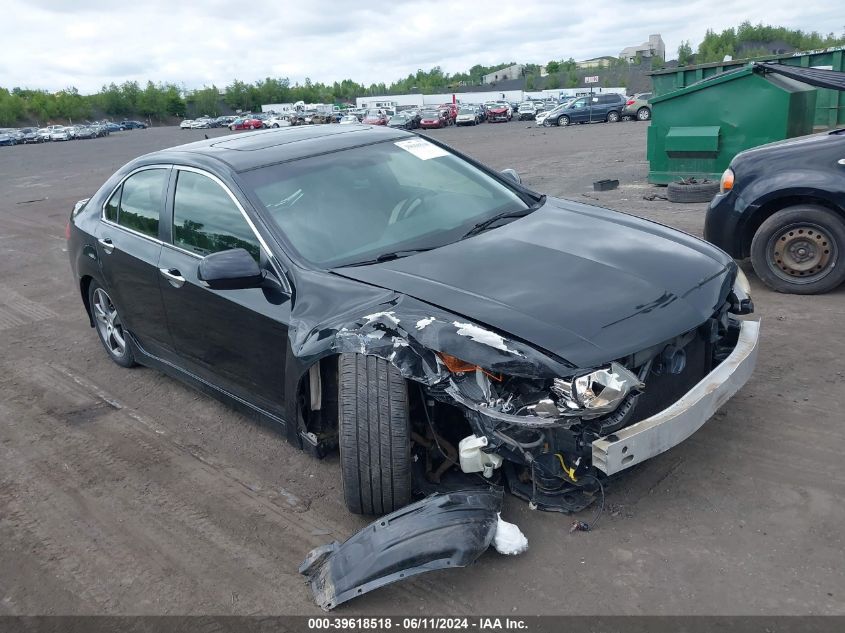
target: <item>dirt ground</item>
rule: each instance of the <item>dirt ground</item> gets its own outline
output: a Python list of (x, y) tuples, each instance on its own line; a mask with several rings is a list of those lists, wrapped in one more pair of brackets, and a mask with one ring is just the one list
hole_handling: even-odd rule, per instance
[[(347, 512), (342, 504), (337, 457), (316, 461), (292, 447), (275, 431), (252, 423), (221, 404), (150, 369), (121, 369), (108, 360), (87, 320), (69, 270), (63, 230), (73, 202), (87, 196), (124, 162), (145, 152), (229, 131), (181, 131), (173, 127), (118, 133), (103, 139), (0, 149), (0, 614), (320, 614), (296, 569), (311, 547), (350, 535), (368, 522)], [(630, 472), (608, 491), (607, 508), (594, 532), (569, 534), (570, 517), (530, 511), (524, 502), (508, 497), (502, 516), (520, 526), (530, 541), (530, 551), (515, 559), (488, 552), (471, 568), (436, 572), (368, 594), (341, 607), (335, 614), (845, 614), (845, 413), (845, 339), (840, 335), (845, 317), (845, 288), (818, 298), (778, 295), (763, 288), (746, 265), (763, 325), (759, 365), (749, 384), (688, 442)], [(700, 235), (706, 205), (674, 205), (642, 196), (663, 191), (646, 184), (645, 124), (635, 122), (546, 129), (517, 122), (429, 132), (495, 168), (513, 167), (538, 191), (622, 210)], [(619, 178), (618, 190), (593, 194), (593, 180)]]

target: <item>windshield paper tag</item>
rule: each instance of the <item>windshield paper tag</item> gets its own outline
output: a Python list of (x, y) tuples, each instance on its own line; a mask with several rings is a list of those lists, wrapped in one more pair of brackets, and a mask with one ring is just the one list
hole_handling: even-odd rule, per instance
[(414, 155), (422, 160), (426, 160), (449, 155), (447, 151), (433, 144), (421, 139), (413, 139), (396, 142), (395, 145)]

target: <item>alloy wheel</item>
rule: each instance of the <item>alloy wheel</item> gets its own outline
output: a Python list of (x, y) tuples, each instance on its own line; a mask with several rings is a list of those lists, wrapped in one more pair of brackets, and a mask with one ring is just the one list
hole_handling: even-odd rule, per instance
[(93, 294), (92, 310), (97, 328), (107, 349), (113, 356), (122, 357), (126, 355), (126, 342), (125, 333), (117, 311), (108, 294), (101, 288), (97, 288)]

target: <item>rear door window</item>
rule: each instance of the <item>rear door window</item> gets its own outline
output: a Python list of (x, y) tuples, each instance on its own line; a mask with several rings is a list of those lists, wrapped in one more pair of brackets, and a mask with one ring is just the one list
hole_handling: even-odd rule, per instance
[(154, 238), (158, 238), (159, 232), (159, 219), (164, 200), (164, 193), (169, 173), (169, 169), (154, 168), (138, 172), (126, 179), (106, 204), (104, 218), (126, 228)]

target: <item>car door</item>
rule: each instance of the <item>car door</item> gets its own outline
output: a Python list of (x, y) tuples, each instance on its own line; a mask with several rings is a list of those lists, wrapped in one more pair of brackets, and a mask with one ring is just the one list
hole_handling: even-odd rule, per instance
[(250, 252), (262, 268), (279, 277), (269, 259), (268, 253), (242, 206), (230, 189), (217, 177), (203, 171), (185, 167), (175, 167), (169, 209), (169, 238), (164, 243), (159, 263), (160, 285), (171, 336), (185, 368), (201, 378), (248, 402), (280, 417), (284, 416), (284, 381), (288, 344), (287, 332), (290, 319), (290, 294), (274, 288), (256, 288), (232, 290), (213, 290), (197, 278), (199, 262), (204, 255), (234, 248), (243, 248)]
[(123, 180), (104, 205), (97, 231), (97, 251), (101, 274), (107, 290), (126, 328), (146, 350), (155, 354), (166, 353), (171, 344), (159, 286), (158, 262), (161, 250), (160, 228), (167, 186), (171, 171), (170, 166), (150, 166), (138, 169)]
[(569, 117), (571, 123), (575, 123), (588, 122), (590, 119), (590, 110), (587, 96), (577, 100), (572, 104), (566, 113)]

